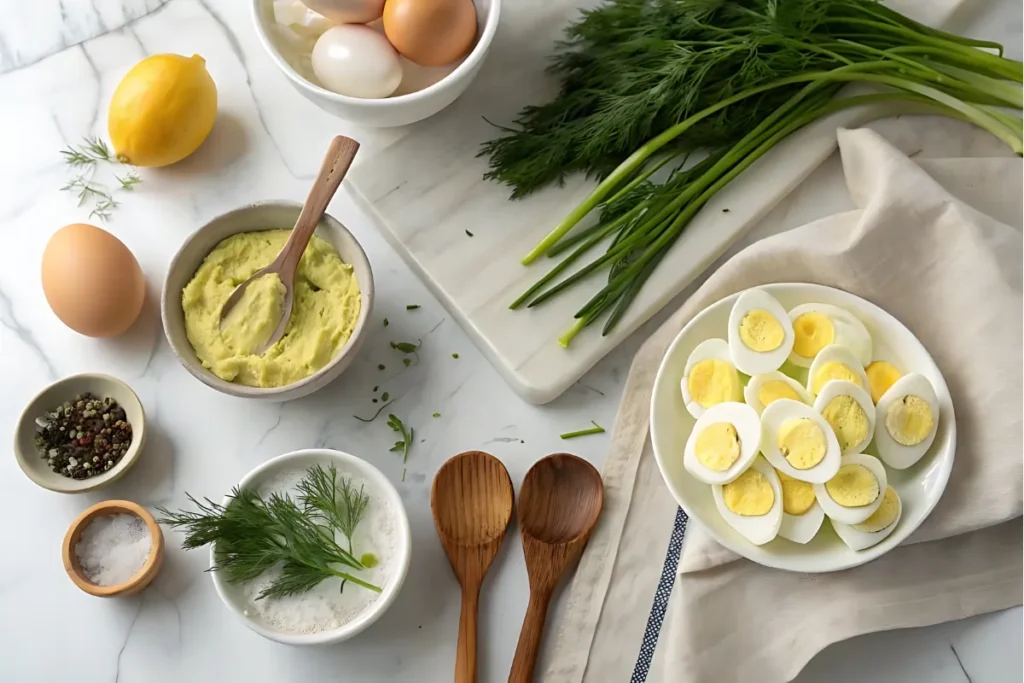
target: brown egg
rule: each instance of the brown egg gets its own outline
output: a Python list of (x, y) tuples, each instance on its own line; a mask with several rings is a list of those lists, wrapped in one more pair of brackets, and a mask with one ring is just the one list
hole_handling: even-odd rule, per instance
[(477, 33), (476, 11), (472, 0), (386, 0), (383, 13), (383, 26), (387, 38), (400, 53), (410, 60), (423, 66), (435, 67), (449, 64), (465, 56), (473, 46)]
[(86, 224), (71, 224), (60, 229), (51, 238), (44, 251), (42, 259), (42, 286), (48, 303), (55, 314), (63, 323), (80, 334), (92, 337), (115, 337), (126, 331), (138, 317), (145, 297), (145, 280), (141, 269), (133, 254), (120, 240), (100, 228)]

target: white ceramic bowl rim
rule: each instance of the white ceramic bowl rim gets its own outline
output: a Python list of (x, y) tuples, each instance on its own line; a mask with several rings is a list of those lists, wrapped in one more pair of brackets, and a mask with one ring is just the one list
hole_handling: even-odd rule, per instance
[[(396, 548), (399, 554), (394, 563), (394, 573), (389, 576), (381, 594), (368, 608), (354, 619), (335, 629), (308, 634), (286, 633), (268, 628), (242, 614), (235, 602), (226, 593), (226, 588), (217, 571), (210, 571), (214, 586), (223, 603), (252, 630), (262, 636), (278, 642), (294, 645), (312, 645), (341, 642), (354, 636), (369, 627), (389, 608), (396, 598), (405, 580), (411, 560), (411, 532), (408, 517), (398, 491), (382, 472), (367, 461), (351, 454), (331, 449), (315, 448), (295, 451), (276, 456), (249, 471), (238, 484), (239, 489), (247, 488), (267, 470), (292, 460), (315, 458), (325, 461), (335, 461), (341, 468), (346, 467), (367, 479), (371, 479), (381, 492), (390, 499), (396, 514), (395, 532), (397, 536)], [(210, 553), (210, 564), (214, 565), (216, 549), (212, 547)], [(220, 503), (225, 506), (232, 500), (227, 494)]]
[[(823, 556), (812, 566), (793, 566), (786, 558), (755, 552), (760, 548), (751, 548), (749, 544), (720, 534), (709, 524), (703, 525), (718, 543), (737, 554), (757, 563), (783, 570), (814, 573), (836, 571), (861, 565), (873, 560), (899, 545), (927, 519), (941, 498), (949, 479), (955, 458), (956, 432), (955, 416), (948, 387), (939, 367), (919, 339), (897, 318), (868, 300), (840, 289), (812, 283), (783, 282), (766, 284), (759, 286), (774, 296), (776, 291), (797, 288), (817, 293), (828, 303), (832, 297), (826, 294), (837, 294), (856, 300), (857, 306), (871, 312), (875, 316), (892, 322), (901, 332), (918, 345), (930, 368), (915, 368), (914, 371), (929, 375), (944, 411), (941, 429), (946, 430), (949, 454), (938, 455), (933, 485), (937, 491), (927, 499), (922, 514), (915, 525), (905, 524), (877, 545), (861, 551), (852, 551), (844, 560), (828, 559)], [(659, 441), (655, 436), (656, 404), (660, 385), (667, 381), (669, 361), (676, 349), (694, 328), (701, 324), (706, 316), (723, 303), (735, 300), (745, 290), (741, 290), (712, 303), (690, 320), (677, 334), (663, 356), (654, 382), (649, 415), (652, 445)], [(661, 456), (655, 447), (655, 459), (663, 480), (673, 497), (689, 516), (700, 521), (700, 514), (687, 506), (671, 480)]]
[[(168, 268), (161, 294), (161, 316), (166, 339), (174, 352), (188, 372), (208, 386), (233, 396), (250, 397), (271, 397), (294, 392), (320, 380), (358, 346), (357, 339), (367, 325), (374, 297), (374, 286), (371, 266), (363, 248), (355, 237), (340, 221), (326, 212), (320, 220), (351, 239), (355, 253), (361, 261), (361, 266), (371, 275), (366, 282), (358, 281), (361, 293), (370, 305), (362, 307), (351, 335), (346, 343), (326, 365), (310, 375), (293, 383), (278, 387), (253, 387), (224, 380), (202, 365), (198, 359), (193, 363), (188, 360), (188, 353), (196, 354), (194, 349), (179, 349), (172, 336), (167, 333), (168, 323), (165, 310), (169, 302), (168, 282), (171, 274), (180, 267), (179, 261), (187, 251), (187, 247), (212, 223), (228, 220), (231, 216), (257, 210), (263, 207), (283, 207), (301, 209), (302, 203), (291, 200), (264, 200), (250, 203), (218, 215), (206, 222), (185, 239), (174, 256)], [(181, 295), (179, 291), (176, 296), (174, 305), (181, 307)]]
[(261, 17), (261, 6), (266, 0), (253, 0), (252, 15), (258, 36), (265, 49), (287, 77), (299, 86), (307, 88), (329, 100), (356, 107), (361, 107), (371, 110), (387, 108), (406, 103), (411, 103), (427, 98), (430, 94), (442, 90), (449, 81), (455, 81), (463, 74), (472, 70), (484, 57), (496, 31), (498, 24), (501, 0), (490, 0), (490, 6), (484, 27), (470, 53), (453, 71), (429, 86), (420, 90), (400, 96), (381, 98), (356, 98), (342, 95), (326, 89), (310, 81), (294, 70), (292, 66), (280, 54), (273, 40), (267, 33)]

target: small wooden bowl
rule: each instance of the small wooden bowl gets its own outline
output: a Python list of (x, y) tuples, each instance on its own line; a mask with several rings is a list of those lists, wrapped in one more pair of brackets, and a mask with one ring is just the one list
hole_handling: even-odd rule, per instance
[[(162, 531), (151, 514), (144, 508), (132, 502), (123, 500), (108, 500), (92, 506), (79, 515), (70, 526), (64, 538), (62, 546), (62, 556), (65, 569), (71, 579), (81, 590), (98, 597), (113, 597), (133, 595), (147, 586), (157, 575), (162, 565), (164, 554), (164, 541)], [(152, 543), (150, 554), (140, 570), (130, 579), (124, 583), (108, 586), (100, 586), (90, 581), (84, 574), (75, 549), (84, 529), (95, 519), (102, 516), (122, 513), (133, 514), (144, 521), (150, 534)]]

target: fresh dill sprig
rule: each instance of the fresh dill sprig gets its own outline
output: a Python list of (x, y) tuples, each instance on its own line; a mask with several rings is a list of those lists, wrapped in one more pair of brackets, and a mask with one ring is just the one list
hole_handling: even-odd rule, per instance
[(142, 181), (141, 177), (134, 171), (130, 170), (122, 177), (116, 175), (114, 176), (120, 184), (122, 189), (128, 191), (132, 191), (136, 185)]
[(318, 519), (326, 526), (341, 531), (349, 542), (348, 552), (353, 552), (352, 541), (355, 529), (365, 516), (369, 501), (369, 497), (361, 486), (357, 492), (348, 478), (338, 478), (336, 467), (331, 464), (326, 470), (318, 465), (307, 470), (307, 475), (297, 486), (304, 510), (311, 518)]
[(100, 161), (114, 163), (118, 160), (113, 157), (106, 143), (98, 137), (85, 137), (82, 144), (77, 147), (70, 145), (60, 152), (69, 166), (74, 167), (93, 166)]
[(265, 498), (254, 490), (233, 488), (227, 506), (205, 499), (204, 503), (188, 495), (197, 510), (172, 512), (163, 507), (157, 508), (161, 516), (159, 522), (185, 531), (185, 538), (181, 546), (187, 550), (213, 544), (216, 552), (212, 570), (223, 572), (228, 582), (234, 584), (252, 581), (268, 570), (280, 565), (280, 571), (257, 599), (295, 595), (306, 592), (327, 578), (336, 577), (379, 593), (382, 589), (336, 567), (340, 565), (355, 570), (366, 568), (351, 552), (340, 546), (329, 529), (352, 533), (365, 511), (367, 502), (361, 502), (364, 492), (354, 493), (349, 485), (349, 499), (344, 501), (344, 480), (337, 490), (344, 504), (354, 504), (358, 515), (351, 515), (353, 507), (342, 513), (339, 508), (329, 513), (327, 496), (331, 490), (328, 480), (333, 470), (315, 466), (307, 471), (298, 488), (314, 494), (312, 498), (300, 497), (302, 505), (286, 494), (273, 493)]
[(414, 429), (406, 427), (402, 420), (393, 414), (389, 414), (387, 423), (390, 428), (401, 436), (401, 440), (396, 441), (390, 452), (401, 452), (403, 464), (407, 462), (409, 451), (411, 447), (414, 434)]

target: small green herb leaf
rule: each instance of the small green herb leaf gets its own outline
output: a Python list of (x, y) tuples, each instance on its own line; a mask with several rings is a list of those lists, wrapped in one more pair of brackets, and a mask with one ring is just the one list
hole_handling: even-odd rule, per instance
[(409, 304), (411, 305), (406, 305), (406, 310), (409, 311), (417, 310), (417, 309), (421, 308), (421, 306), (417, 304)]

